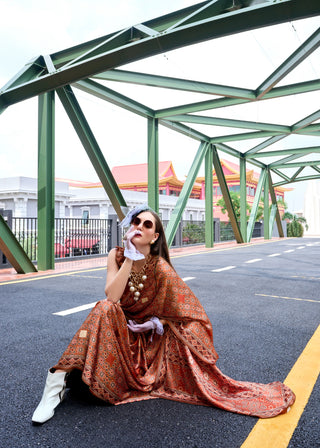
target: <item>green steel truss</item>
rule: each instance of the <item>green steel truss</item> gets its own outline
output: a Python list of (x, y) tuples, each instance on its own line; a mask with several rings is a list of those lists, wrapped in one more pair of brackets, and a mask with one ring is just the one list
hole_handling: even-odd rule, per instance
[[(219, 172), (219, 181), (229, 207), (228, 211), (238, 242), (250, 241), (259, 200), (263, 190), (266, 199), (268, 189), (272, 200), (272, 206), (266, 227), (265, 237), (269, 237), (275, 219), (279, 228), (279, 214), (274, 196), (274, 186), (320, 178), (320, 144), (306, 147), (296, 147), (289, 143), (280, 150), (274, 150), (274, 144), (291, 136), (311, 136), (319, 142), (320, 136), (320, 111), (315, 99), (312, 113), (294, 123), (268, 123), (237, 119), (220, 118), (217, 112), (236, 106), (320, 91), (320, 79), (302, 81), (294, 84), (278, 85), (282, 80), (320, 47), (320, 28), (316, 31), (279, 65), (261, 84), (250, 89), (129, 71), (119, 68), (129, 63), (191, 45), (243, 32), (300, 19), (320, 16), (320, 0), (265, 0), (213, 0), (202, 2), (175, 12), (124, 29), (50, 55), (36, 57), (24, 66), (21, 71), (0, 90), (0, 114), (9, 106), (39, 95), (39, 157), (46, 168), (39, 177), (39, 191), (45, 191), (45, 196), (38, 208), (43, 228), (42, 245), (45, 245), (41, 257), (45, 268), (52, 266), (52, 229), (54, 178), (54, 107), (53, 91), (56, 91), (120, 219), (125, 211), (125, 202), (94, 136), (78, 103), (73, 87), (146, 118), (148, 133), (147, 153), (148, 157), (149, 204), (157, 211), (159, 207), (158, 188), (158, 136), (163, 126), (196, 140), (200, 146), (197, 153), (167, 229), (168, 240), (171, 244), (201, 163), (205, 160), (206, 204), (206, 246), (213, 246), (212, 219), (212, 196), (209, 190), (211, 163)], [(164, 89), (204, 94), (204, 100), (155, 110), (116, 91), (116, 85), (127, 83)], [(240, 164), (241, 218), (240, 227), (236, 221), (220, 165), (218, 152), (236, 157)], [(245, 216), (245, 187), (247, 162), (261, 169), (261, 174), (254, 206), (247, 226)], [(259, 143), (244, 151), (237, 149), (237, 142), (249, 142), (253, 139), (259, 139)], [(213, 131), (217, 126), (228, 129), (225, 135), (218, 135)], [(104, 80), (115, 84), (115, 90), (103, 85)], [(210, 130), (205, 133), (196, 129), (200, 125)], [(267, 157), (273, 157), (272, 163), (266, 162)], [(199, 114), (209, 110), (209, 115)], [(42, 211), (43, 207), (51, 210)]]

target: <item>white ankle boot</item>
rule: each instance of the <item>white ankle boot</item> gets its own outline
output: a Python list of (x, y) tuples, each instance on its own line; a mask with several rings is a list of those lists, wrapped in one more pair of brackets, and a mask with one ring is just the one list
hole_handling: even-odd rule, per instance
[(65, 394), (66, 384), (66, 378), (67, 372), (57, 372), (51, 373), (49, 370), (42, 398), (32, 417), (32, 422), (35, 423), (41, 424), (52, 418), (54, 414), (54, 410), (57, 406), (63, 399)]

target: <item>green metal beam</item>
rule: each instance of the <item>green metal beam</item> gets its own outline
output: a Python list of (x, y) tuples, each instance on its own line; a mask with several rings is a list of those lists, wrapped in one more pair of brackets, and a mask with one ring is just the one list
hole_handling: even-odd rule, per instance
[(149, 118), (148, 121), (148, 203), (151, 208), (158, 213), (159, 211), (159, 168), (158, 145), (158, 119)]
[(198, 112), (215, 109), (217, 108), (233, 106), (248, 103), (250, 100), (244, 99), (223, 97), (221, 98), (204, 101), (187, 104), (166, 108), (157, 110), (155, 113), (155, 117), (162, 118), (171, 117), (175, 115), (191, 113)]
[(270, 195), (272, 203), (272, 208), (270, 216), (270, 222), (269, 227), (270, 233), (270, 237), (271, 239), (273, 229), (274, 219), (276, 219), (276, 222), (278, 230), (279, 237), (284, 237), (283, 229), (282, 226), (281, 219), (278, 206), (274, 189), (274, 185), (272, 183), (272, 179), (271, 175), (270, 170), (268, 170), (269, 188)]
[(314, 165), (318, 165), (320, 164), (320, 160), (313, 160), (311, 161), (301, 161), (293, 163), (287, 163), (275, 162), (272, 164), (272, 168), (278, 168), (276, 169), (285, 168), (297, 168)]
[(301, 166), (291, 178), (291, 182), (292, 181), (297, 178), (299, 174), (303, 171), (305, 167), (303, 166), (302, 168)]
[(149, 33), (140, 33), (136, 36), (136, 27), (128, 28), (81, 45), (51, 55), (56, 71), (48, 75), (38, 76), (27, 82), (19, 80), (13, 88), (7, 89), (1, 94), (3, 103), (9, 105), (58, 88), (101, 72), (135, 61), (189, 45), (266, 26), (273, 25), (298, 19), (310, 17), (319, 14), (319, 7), (318, 0), (310, 0), (306, 3), (299, 0), (278, 0), (274, 2), (267, 2), (251, 6), (253, 2), (249, 3), (249, 7), (232, 8), (233, 0), (229, 1), (230, 12), (226, 9), (222, 0), (215, 2), (204, 2), (174, 13), (140, 24), (156, 31), (152, 37)]
[(265, 175), (264, 188), (264, 239), (270, 239), (269, 220), (269, 176)]
[(49, 92), (39, 96), (38, 107), (39, 112), (38, 117), (38, 269), (43, 270), (54, 269), (54, 245), (55, 201), (55, 99), (54, 92)]
[(171, 246), (179, 224), (181, 218), (191, 192), (202, 162), (205, 156), (207, 151), (210, 146), (207, 142), (201, 142), (192, 164), (185, 182), (179, 196), (175, 207), (170, 218), (170, 220), (166, 229), (166, 237), (169, 247)]
[(36, 268), (20, 244), (2, 216), (0, 214), (0, 249), (9, 261), (13, 267), (19, 274), (23, 274), (33, 272), (37, 272)]
[(213, 203), (213, 150), (211, 144), (206, 152), (205, 159), (205, 247), (209, 248), (214, 246), (214, 226)]
[(215, 146), (213, 146), (213, 162), (215, 171), (221, 190), (225, 203), (226, 208), (234, 234), (237, 243), (244, 243), (243, 239), (237, 220), (228, 188), (221, 164), (217, 150)]
[(246, 155), (255, 154), (267, 147), (273, 144), (287, 136), (288, 135), (278, 135), (273, 137), (261, 143), (247, 151), (246, 150)]
[(286, 164), (291, 161), (294, 160), (298, 159), (307, 155), (311, 153), (306, 152), (308, 153), (296, 153), (284, 158), (282, 158), (277, 161), (270, 164), (269, 163), (269, 168), (271, 169), (278, 166), (278, 165), (285, 164)]
[[(308, 176), (302, 176), (304, 177), (294, 179), (294, 181), (290, 181), (290, 179), (287, 181), (278, 182), (274, 184), (274, 187), (285, 185), (290, 184), (288, 183), (293, 183), (305, 181), (312, 180), (319, 180), (319, 175), (310, 175)], [(313, 166), (312, 168), (314, 168)]]
[(246, 160), (243, 156), (239, 159), (240, 163), (240, 226), (241, 232), (244, 242), (248, 241), (247, 240), (247, 200), (246, 177)]
[(288, 58), (258, 87), (257, 92), (257, 97), (260, 98), (271, 89), (274, 85), (278, 83), (289, 73), (315, 50), (319, 47), (320, 43), (320, 28), (314, 33)]
[(215, 126), (228, 127), (244, 129), (250, 129), (263, 131), (267, 131), (273, 133), (290, 133), (292, 127), (275, 124), (263, 123), (250, 121), (230, 119), (214, 117), (198, 115), (184, 114), (180, 114), (171, 117), (167, 117), (168, 120), (173, 121), (177, 121), (187, 123), (194, 123)]
[(154, 87), (171, 89), (206, 94), (245, 99), (250, 100), (250, 99), (254, 100), (256, 98), (255, 94), (252, 90), (228, 86), (177, 78), (128, 71), (120, 70), (110, 70), (93, 76), (93, 78), (111, 81), (122, 82), (140, 85), (146, 85)]
[(316, 91), (320, 89), (320, 80), (318, 79), (309, 81), (305, 81), (288, 85), (275, 87), (272, 89), (261, 98), (261, 100), (279, 98), (285, 96), (295, 95), (300, 94)]
[(246, 154), (246, 158), (249, 159), (254, 158), (271, 157), (278, 156), (280, 157), (284, 155), (293, 155), (297, 154), (299, 158), (300, 157), (307, 155), (311, 153), (315, 153), (320, 152), (320, 146), (313, 146), (315, 147), (294, 148), (283, 150), (268, 151), (262, 152), (255, 154)]
[[(266, 137), (273, 136), (277, 133), (273, 132), (267, 131), (258, 131), (256, 132), (232, 134), (231, 134), (220, 136), (218, 136), (211, 138), (211, 143), (216, 144), (222, 142), (236, 141), (240, 141), (252, 139), (260, 139)], [(281, 135), (281, 139), (285, 137), (285, 135)]]
[(121, 207), (126, 207), (126, 203), (118, 186), (95, 138), (72, 90), (70, 86), (59, 89), (57, 92), (62, 103), (74, 127), (101, 182), (120, 220), (124, 219), (124, 214)]
[(146, 117), (154, 117), (154, 111), (150, 108), (123, 95), (109, 88), (91, 80), (84, 80), (76, 82), (73, 86), (85, 92), (93, 95), (101, 99), (109, 102), (129, 111), (141, 116)]
[(170, 129), (178, 132), (190, 138), (192, 138), (198, 141), (204, 141), (209, 142), (210, 138), (206, 135), (190, 127), (188, 127), (182, 124), (177, 122), (173, 122), (165, 120), (159, 120), (159, 123), (164, 126)]
[(265, 182), (266, 172), (268, 170), (262, 169), (261, 172), (259, 179), (253, 204), (251, 211), (249, 220), (247, 228), (247, 242), (250, 242), (252, 237), (254, 227), (260, 201), (263, 187)]
[(272, 172), (273, 172), (285, 180), (284, 184), (286, 183), (290, 183), (290, 177), (286, 175), (280, 171), (276, 169), (272, 168)]

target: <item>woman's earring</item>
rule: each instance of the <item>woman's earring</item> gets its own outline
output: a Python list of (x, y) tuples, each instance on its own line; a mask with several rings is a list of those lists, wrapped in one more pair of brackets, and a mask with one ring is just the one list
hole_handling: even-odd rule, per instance
[(151, 245), (154, 244), (155, 241), (153, 240), (152, 239), (150, 243)]

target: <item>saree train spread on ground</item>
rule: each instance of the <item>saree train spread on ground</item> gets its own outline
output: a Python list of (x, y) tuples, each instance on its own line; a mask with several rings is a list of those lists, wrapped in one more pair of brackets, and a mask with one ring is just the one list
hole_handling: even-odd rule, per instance
[[(215, 365), (218, 356), (213, 345), (212, 326), (200, 302), (167, 262), (163, 258), (152, 257), (145, 270), (147, 278), (138, 301), (134, 300), (134, 296), (127, 286), (119, 304), (114, 304), (106, 299), (98, 302), (76, 334), (55, 368), (67, 371), (78, 369), (82, 371), (82, 379), (89, 387), (91, 392), (98, 397), (113, 404), (119, 404), (154, 398), (162, 398), (201, 405), (212, 405), (230, 411), (265, 418), (272, 417), (285, 412), (295, 402), (295, 395), (289, 388), (280, 382), (264, 384), (236, 381), (224, 375)], [(130, 318), (141, 324), (153, 316), (168, 320), (163, 336), (149, 332), (141, 333), (133, 333), (127, 327), (127, 322)], [(121, 264), (122, 252), (118, 248), (117, 258)]]

